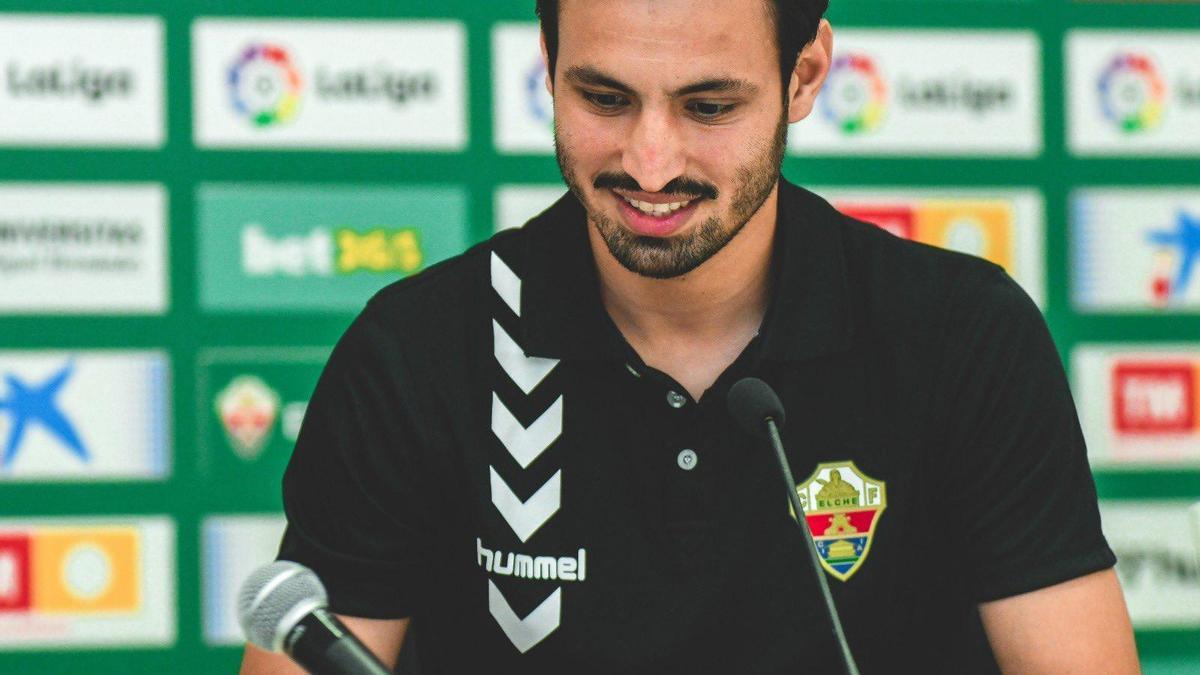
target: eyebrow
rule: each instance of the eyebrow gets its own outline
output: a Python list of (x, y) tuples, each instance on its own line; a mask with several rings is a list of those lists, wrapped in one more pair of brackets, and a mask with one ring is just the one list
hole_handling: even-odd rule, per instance
[[(736, 78), (716, 77), (702, 80), (686, 85), (672, 92), (672, 96), (677, 98), (693, 94), (710, 92), (739, 94), (750, 96), (758, 92), (758, 87), (750, 82)], [(632, 88), (616, 79), (590, 66), (571, 66), (565, 73), (566, 78), (577, 85), (602, 87), (614, 90), (624, 94), (635, 94)]]

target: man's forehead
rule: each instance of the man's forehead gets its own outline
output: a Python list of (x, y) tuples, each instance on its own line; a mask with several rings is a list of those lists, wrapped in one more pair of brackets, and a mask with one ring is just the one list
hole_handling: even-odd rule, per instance
[(604, 70), (612, 72), (617, 63), (665, 66), (685, 79), (693, 79), (698, 73), (684, 74), (690, 64), (711, 72), (707, 64), (720, 62), (729, 70), (761, 65), (774, 62), (773, 24), (764, 0), (560, 0), (559, 31), (559, 53), (567, 59), (577, 56), (595, 66), (603, 67), (605, 62), (613, 63)]

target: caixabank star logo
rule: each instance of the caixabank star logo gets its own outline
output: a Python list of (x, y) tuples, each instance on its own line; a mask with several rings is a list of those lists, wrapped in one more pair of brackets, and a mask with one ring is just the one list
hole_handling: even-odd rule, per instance
[(1167, 94), (1167, 88), (1159, 68), (1151, 57), (1145, 54), (1130, 52), (1115, 55), (1099, 76), (1098, 87), (1104, 117), (1126, 134), (1143, 133), (1157, 128), (1162, 120)]
[(882, 514), (886, 507), (886, 484), (868, 476), (857, 467), (852, 460), (819, 464), (812, 474), (795, 487), (805, 514), (805, 518), (813, 536), (822, 566), (829, 574), (842, 581), (846, 581), (860, 569), (869, 553), (872, 541)]
[(258, 127), (268, 127), (287, 122), (296, 116), (303, 89), (303, 81), (288, 51), (279, 45), (264, 43), (255, 43), (247, 46), (230, 67), (228, 73), (228, 84), (231, 104), (237, 112)]

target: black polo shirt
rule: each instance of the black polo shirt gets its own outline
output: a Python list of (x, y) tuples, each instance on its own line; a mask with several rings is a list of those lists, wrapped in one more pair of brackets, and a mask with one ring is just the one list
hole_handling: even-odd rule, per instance
[(977, 603), (1030, 591), (1114, 565), (1102, 533), (1085, 448), (1060, 362), (1039, 310), (1002, 270), (986, 261), (902, 240), (839, 213), (818, 196), (781, 181), (771, 300), (761, 333), (697, 402), (672, 378), (645, 365), (621, 337), (602, 308), (581, 205), (569, 194), (528, 224), (378, 293), (338, 344), (313, 396), (283, 487), (289, 525), (279, 556), (311, 566), (328, 586), (333, 611), (365, 618), (411, 617), (424, 673), (828, 673), (837, 656), (771, 451), (740, 431), (726, 411), (726, 390), (742, 376), (760, 376), (778, 392), (788, 412), (783, 438), (851, 647), (863, 672), (989, 672), (997, 669), (979, 620)]

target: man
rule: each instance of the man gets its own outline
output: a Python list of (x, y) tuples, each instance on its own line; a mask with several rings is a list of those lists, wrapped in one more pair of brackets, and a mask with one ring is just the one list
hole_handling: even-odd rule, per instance
[[(837, 652), (769, 451), (738, 429), (726, 411), (726, 391), (740, 377), (761, 376), (778, 391), (788, 412), (784, 440), (808, 517), (851, 648), (863, 672), (1137, 672), (1132, 632), (1099, 520), (1085, 451), (1056, 352), (1037, 309), (1000, 269), (978, 259), (910, 243), (840, 215), (820, 198), (778, 179), (788, 125), (808, 117), (829, 68), (833, 41), (821, 0), (542, 0), (538, 5), (555, 104), (557, 156), (571, 193), (528, 224), (378, 294), (336, 347), (315, 394), (283, 488), (289, 524), (280, 555), (312, 567), (329, 587), (332, 608), (386, 661), (394, 663), (410, 621), (425, 673), (836, 673)], [(244, 673), (283, 672), (283, 660), (248, 648)]]

